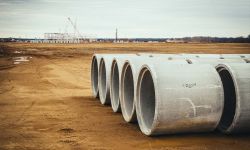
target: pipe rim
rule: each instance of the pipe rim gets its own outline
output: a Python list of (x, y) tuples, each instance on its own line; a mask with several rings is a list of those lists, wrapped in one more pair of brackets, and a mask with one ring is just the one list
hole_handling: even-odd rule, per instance
[[(158, 114), (159, 114), (158, 110), (159, 106), (158, 95), (157, 79), (156, 73), (152, 71), (150, 65), (143, 65), (140, 70), (137, 83), (136, 96), (137, 101), (136, 102), (136, 110), (137, 118), (140, 129), (145, 135), (149, 136), (153, 135), (153, 131), (154, 132), (157, 125), (158, 124), (157, 121), (159, 117)], [(142, 118), (141, 103), (141, 96), (140, 92), (142, 79), (145, 72), (149, 72), (149, 73), (151, 76), (154, 88), (155, 102), (154, 112), (154, 116), (152, 119), (152, 123), (149, 129), (145, 124), (144, 119)]]
[[(135, 105), (135, 81), (134, 72), (135, 72), (133, 68), (128, 60), (126, 60), (123, 66), (121, 76), (121, 99), (120, 103), (123, 117), (126, 122), (134, 122), (134, 115), (136, 110)], [(130, 92), (132, 92), (132, 95), (129, 95), (133, 97), (134, 98), (129, 101), (133, 100), (132, 101), (132, 106), (131, 103), (129, 107), (128, 108), (128, 103), (125, 99), (125, 95), (126, 95), (124, 91), (125, 91), (125, 77), (128, 67), (130, 70), (131, 75), (132, 73), (132, 84), (131, 84), (133, 88)], [(126, 111), (129, 109), (131, 111)]]
[(193, 64), (192, 60), (190, 59), (185, 59), (188, 64)]
[(250, 59), (246, 58), (242, 59), (247, 63), (250, 63)]
[[(236, 79), (234, 75), (234, 71), (231, 69), (230, 65), (226, 64), (220, 64), (216, 66), (216, 69), (219, 75), (220, 75), (219, 72), (222, 71), (227, 71), (229, 73), (232, 80), (234, 86), (235, 98), (235, 103), (234, 114), (231, 124), (226, 128), (220, 126), (221, 120), (223, 115), (223, 112), (221, 118), (221, 119), (220, 119), (217, 127), (220, 131), (224, 133), (228, 133), (232, 132), (239, 117), (240, 113), (240, 98), (238, 92), (239, 92), (238, 89), (238, 85)], [(224, 94), (224, 106), (225, 104), (225, 100), (226, 102), (225, 96)], [(223, 91), (225, 92), (224, 88), (223, 86)], [(224, 109), (225, 105), (224, 107), (223, 105), (223, 111)]]
[(107, 78), (106, 67), (105, 63), (104, 58), (101, 58), (99, 68), (99, 92), (100, 102), (103, 104), (105, 104), (105, 100), (107, 95)]
[(97, 58), (95, 54), (92, 58), (91, 67), (91, 84), (92, 90), (94, 97), (98, 97), (99, 93), (99, 89), (98, 85), (99, 83), (98, 79), (99, 81), (98, 76), (99, 72)]
[[(118, 112), (120, 104), (120, 81), (119, 70), (118, 66), (117, 61), (115, 58), (112, 62), (111, 68), (110, 87), (111, 102), (111, 106), (114, 112)], [(119, 81), (115, 81), (116, 82), (118, 82), (118, 87), (116, 83), (115, 82), (114, 84), (114, 80), (117, 80), (117, 79), (118, 78), (118, 80)], [(114, 79), (115, 77), (114, 76), (118, 77)], [(117, 75), (114, 75), (115, 74)], [(116, 90), (117, 89), (119, 90)]]

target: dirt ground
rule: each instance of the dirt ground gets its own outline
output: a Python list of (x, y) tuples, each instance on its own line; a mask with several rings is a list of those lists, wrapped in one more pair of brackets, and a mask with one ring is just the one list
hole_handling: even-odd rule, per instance
[[(101, 105), (100, 102), (92, 97), (90, 85), (90, 73), (91, 55), (95, 52), (105, 53), (122, 52), (120, 53), (133, 52), (188, 53), (250, 53), (250, 44), (81, 44), (77, 45), (69, 44), (34, 44), (0, 43), (0, 149), (28, 149), (32, 150), (39, 149), (92, 149), (96, 150), (115, 149), (122, 149), (177, 150), (182, 149), (187, 150), (200, 149), (204, 150), (209, 149), (227, 150), (234, 149), (250, 149), (250, 134), (238, 135), (224, 135), (216, 131), (212, 133), (170, 135), (153, 137), (147, 137), (141, 133), (137, 124), (127, 124), (119, 113), (113, 113), (111, 107)], [(16, 56), (30, 56), (29, 62), (23, 62), (13, 66), (13, 58)]]

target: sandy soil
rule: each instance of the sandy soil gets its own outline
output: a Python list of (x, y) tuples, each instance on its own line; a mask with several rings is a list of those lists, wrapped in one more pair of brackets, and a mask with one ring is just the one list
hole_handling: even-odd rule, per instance
[(250, 135), (224, 135), (218, 132), (211, 133), (170, 135), (157, 137), (148, 137), (143, 135), (136, 124), (129, 124), (124, 121), (120, 113), (113, 113), (109, 106), (102, 106), (97, 99), (92, 98), (90, 87), (90, 69), (91, 55), (94, 51), (99, 52), (155, 52), (170, 53), (179, 52), (210, 53), (250, 53), (250, 44), (150, 44), (142, 44), (138, 45), (130, 44), (97, 44), (75, 45), (35, 44), (0, 44), (0, 67), (5, 64), (9, 65), (11, 58), (15, 55), (28, 55), (32, 56), (29, 62), (25, 62), (11, 67), (0, 68), (0, 149), (93, 149), (97, 150), (112, 149), (145, 149), (176, 150), (183, 149), (187, 150), (196, 149), (223, 149), (227, 150), (234, 149), (250, 149)]

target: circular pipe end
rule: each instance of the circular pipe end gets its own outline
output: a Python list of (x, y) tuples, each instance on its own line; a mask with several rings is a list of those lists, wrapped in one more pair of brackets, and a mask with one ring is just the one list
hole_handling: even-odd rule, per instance
[(138, 83), (137, 90), (137, 98), (136, 107), (137, 115), (139, 126), (142, 132), (147, 135), (153, 135), (155, 121), (156, 119), (156, 97), (155, 86), (152, 74), (148, 67), (143, 67), (140, 72), (139, 75), (137, 85)]
[(112, 63), (111, 70), (111, 84), (110, 88), (111, 102), (111, 106), (114, 112), (120, 112), (120, 105), (119, 88), (119, 72), (118, 68), (117, 61), (114, 59)]
[(188, 59), (186, 59), (186, 62), (189, 64), (193, 64), (192, 60)]
[(99, 92), (100, 102), (103, 104), (107, 103), (105, 101), (107, 93), (107, 84), (106, 71), (106, 67), (105, 62), (103, 58), (102, 57), (100, 61), (99, 74)]
[(246, 58), (244, 59), (243, 59), (246, 63), (250, 63), (250, 59)]
[(136, 117), (134, 97), (135, 96), (134, 91), (135, 86), (134, 83), (134, 75), (130, 64), (127, 60), (123, 66), (121, 80), (121, 108), (123, 117), (126, 122), (134, 122), (137, 120)]
[(217, 128), (221, 131), (225, 133), (229, 133), (231, 132), (234, 125), (235, 118), (236, 114), (236, 110), (237, 100), (235, 84), (233, 78), (233, 77), (229, 69), (224, 65), (218, 65), (216, 68), (217, 72), (218, 72), (222, 82), (224, 91), (224, 106), (223, 110), (222, 115)]
[(93, 94), (95, 98), (98, 98), (99, 97), (98, 82), (98, 64), (96, 56), (93, 56), (91, 66), (91, 82)]

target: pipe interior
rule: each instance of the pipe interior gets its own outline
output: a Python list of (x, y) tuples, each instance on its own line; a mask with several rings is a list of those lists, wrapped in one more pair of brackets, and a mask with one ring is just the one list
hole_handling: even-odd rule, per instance
[(100, 65), (100, 87), (99, 91), (100, 89), (99, 95), (100, 93), (100, 98), (101, 96), (104, 100), (105, 97), (106, 91), (106, 67), (103, 59), (102, 58)]
[(235, 115), (236, 105), (236, 97), (235, 86), (231, 75), (229, 71), (222, 67), (220, 69), (220, 66), (217, 70), (219, 74), (223, 85), (224, 93), (224, 106), (222, 116), (220, 121), (218, 127), (219, 128), (223, 130), (227, 130), (231, 125), (233, 121)]
[(132, 114), (133, 107), (134, 103), (134, 88), (133, 75), (131, 67), (128, 63), (127, 65), (124, 73), (123, 86), (123, 100), (124, 104), (125, 112), (127, 116), (131, 116)]
[(152, 77), (150, 71), (146, 69), (143, 73), (139, 80), (140, 85), (139, 86), (139, 109), (141, 115), (141, 119), (142, 123), (147, 130), (151, 129), (154, 120), (155, 112), (155, 89)]
[(250, 59), (245, 59), (243, 60), (247, 63), (250, 63)]
[(96, 57), (94, 57), (92, 63), (91, 76), (92, 76), (91, 80), (93, 81), (91, 81), (94, 92), (95, 93), (99, 92), (98, 91), (98, 65)]
[(191, 60), (190, 59), (186, 59), (186, 62), (189, 64), (193, 64)]
[(117, 107), (117, 106), (119, 103), (119, 75), (118, 66), (116, 62), (117, 61), (115, 61), (112, 66), (112, 75), (111, 79), (112, 85), (111, 83), (112, 102), (115, 107)]

